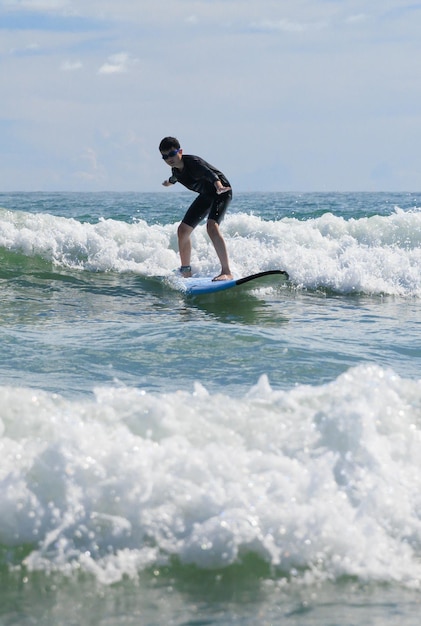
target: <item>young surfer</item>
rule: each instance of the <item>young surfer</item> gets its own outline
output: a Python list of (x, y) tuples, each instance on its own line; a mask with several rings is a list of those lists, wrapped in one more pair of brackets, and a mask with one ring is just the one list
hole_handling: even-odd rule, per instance
[(207, 216), (207, 232), (213, 244), (221, 265), (221, 273), (212, 280), (216, 281), (232, 279), (225, 242), (220, 232), (219, 225), (224, 215), (232, 196), (231, 186), (224, 174), (198, 156), (190, 155), (184, 155), (178, 140), (173, 137), (166, 137), (160, 142), (159, 149), (163, 159), (173, 169), (170, 177), (162, 183), (165, 187), (179, 182), (187, 188), (199, 194), (188, 209), (178, 228), (177, 234), (181, 264), (180, 273), (186, 278), (192, 275), (190, 263), (191, 259), (191, 234), (195, 227)]

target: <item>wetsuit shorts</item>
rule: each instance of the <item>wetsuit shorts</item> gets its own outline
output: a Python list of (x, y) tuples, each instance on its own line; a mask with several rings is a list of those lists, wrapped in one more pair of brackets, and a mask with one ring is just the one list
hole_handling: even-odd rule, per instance
[(232, 192), (231, 190), (222, 194), (205, 194), (207, 193), (199, 194), (190, 206), (185, 215), (182, 222), (194, 228), (207, 216), (207, 218), (213, 220), (219, 225), (222, 220), (232, 198)]

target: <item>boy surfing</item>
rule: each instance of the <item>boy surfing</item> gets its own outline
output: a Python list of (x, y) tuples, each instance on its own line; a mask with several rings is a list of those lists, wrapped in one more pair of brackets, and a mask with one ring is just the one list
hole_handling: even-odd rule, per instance
[(199, 194), (188, 209), (179, 226), (177, 231), (179, 251), (181, 263), (180, 272), (182, 276), (186, 278), (192, 276), (191, 265), (191, 234), (196, 226), (207, 216), (207, 232), (213, 244), (221, 265), (221, 273), (212, 279), (216, 281), (233, 279), (229, 264), (225, 242), (220, 232), (219, 225), (232, 198), (232, 190), (229, 182), (224, 174), (201, 158), (193, 155), (184, 155), (178, 140), (173, 137), (165, 137), (160, 143), (159, 148), (162, 158), (171, 168), (172, 172), (170, 177), (162, 183), (165, 187), (170, 186), (178, 182), (187, 188)]

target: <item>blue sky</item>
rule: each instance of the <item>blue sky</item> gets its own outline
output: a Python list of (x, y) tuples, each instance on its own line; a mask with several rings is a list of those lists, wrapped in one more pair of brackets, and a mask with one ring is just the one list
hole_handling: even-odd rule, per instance
[(45, 0), (0, 0), (0, 76), (2, 87), (0, 102), (0, 191), (67, 190), (162, 191), (161, 183), (170, 171), (160, 158), (157, 146), (164, 135), (176, 135), (186, 153), (199, 154), (224, 171), (237, 191), (420, 191), (421, 79), (421, 3), (398, 0), (254, 0)]

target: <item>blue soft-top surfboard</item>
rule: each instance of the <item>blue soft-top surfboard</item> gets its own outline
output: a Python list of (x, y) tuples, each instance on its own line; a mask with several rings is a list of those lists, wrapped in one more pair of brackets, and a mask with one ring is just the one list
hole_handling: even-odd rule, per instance
[(184, 279), (185, 292), (189, 295), (194, 295), (209, 294), (221, 291), (224, 291), (239, 285), (271, 275), (284, 275), (288, 280), (288, 273), (284, 270), (269, 270), (238, 279), (234, 279), (221, 281), (213, 281), (211, 277), (195, 277)]

